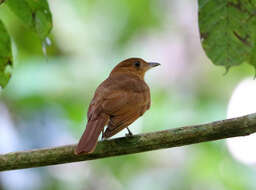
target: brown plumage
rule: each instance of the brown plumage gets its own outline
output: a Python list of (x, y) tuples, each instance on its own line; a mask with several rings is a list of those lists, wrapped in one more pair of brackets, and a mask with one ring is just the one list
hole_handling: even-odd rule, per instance
[[(144, 112), (150, 108), (150, 90), (144, 79), (145, 72), (151, 68), (161, 64), (157, 63), (147, 62), (139, 58), (130, 58), (119, 63), (111, 72), (108, 78), (99, 85), (90, 104), (87, 115), (88, 120), (86, 128), (75, 150), (76, 154), (93, 152), (96, 146), (100, 133), (103, 132), (103, 138), (108, 138), (114, 135), (126, 127), (131, 135), (128, 126), (138, 118), (144, 114)], [(104, 132), (104, 128), (107, 124), (107, 128)]]

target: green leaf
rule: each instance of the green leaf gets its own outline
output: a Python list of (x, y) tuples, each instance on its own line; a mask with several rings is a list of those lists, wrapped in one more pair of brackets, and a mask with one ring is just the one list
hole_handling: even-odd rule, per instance
[(4, 88), (7, 84), (11, 76), (11, 73), (10, 73), (12, 66), (13, 62), (12, 59), (11, 42), (9, 35), (3, 24), (1, 20), (0, 21), (0, 87)]
[(256, 68), (256, 0), (199, 0), (199, 23), (200, 33), (202, 45), (206, 53), (215, 65), (220, 65), (225, 66), (227, 70), (232, 66), (238, 65), (242, 63), (246, 62), (252, 65)]
[(6, 0), (5, 3), (10, 9), (15, 14), (29, 27), (38, 34), (38, 35), (42, 41), (48, 36), (52, 28), (52, 17), (47, 1), (48, 0)]

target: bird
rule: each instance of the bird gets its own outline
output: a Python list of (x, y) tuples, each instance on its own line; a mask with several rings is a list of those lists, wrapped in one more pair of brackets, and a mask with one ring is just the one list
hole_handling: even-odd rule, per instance
[[(102, 132), (102, 138), (105, 139), (109, 138), (126, 128), (128, 131), (128, 136), (133, 135), (129, 129), (128, 126), (141, 116), (149, 109), (151, 104), (150, 89), (144, 80), (145, 72), (152, 68), (160, 65), (159, 63), (153, 62), (147, 62), (140, 58), (129, 58), (116, 65), (110, 73), (107, 79), (102, 82), (97, 88), (89, 106), (87, 114), (87, 123), (86, 128), (79, 141), (74, 153), (77, 155), (82, 154), (87, 154), (92, 153), (95, 149), (100, 135)], [(103, 129), (107, 126), (105, 130)]]

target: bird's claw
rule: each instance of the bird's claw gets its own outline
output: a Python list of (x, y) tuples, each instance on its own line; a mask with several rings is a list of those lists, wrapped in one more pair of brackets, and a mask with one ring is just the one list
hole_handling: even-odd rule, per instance
[(133, 136), (132, 132), (128, 129), (130, 128), (127, 128), (128, 131), (129, 132), (124, 135), (127, 137)]
[(127, 133), (125, 135), (126, 137), (130, 137), (134, 134)]

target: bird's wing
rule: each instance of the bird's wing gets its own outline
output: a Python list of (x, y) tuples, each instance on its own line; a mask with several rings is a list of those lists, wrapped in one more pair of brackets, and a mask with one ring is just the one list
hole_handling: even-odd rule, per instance
[(128, 97), (126, 92), (121, 90), (117, 91), (114, 91), (110, 92), (110, 90), (104, 90), (106, 91), (102, 91), (99, 93), (96, 92), (94, 97), (89, 107), (87, 115), (88, 116), (88, 120), (94, 120), (99, 114), (104, 113), (108, 115), (111, 115), (116, 112), (127, 103)]
[(110, 120), (107, 128), (103, 135), (103, 137), (108, 138), (114, 135), (123, 129), (127, 127), (137, 119), (144, 114), (144, 113), (150, 106), (150, 98), (148, 94), (148, 92), (129, 92), (124, 91), (120, 92), (119, 97), (112, 98), (105, 101), (103, 105), (104, 109), (105, 110), (110, 113)]
[(125, 75), (120, 75), (115, 77), (109, 78), (102, 83), (97, 89), (94, 96), (93, 100), (92, 100), (88, 110), (88, 118), (94, 119), (99, 113), (103, 112), (111, 116), (112, 115), (121, 114), (127, 112), (126, 110), (130, 107), (136, 108), (136, 106), (142, 106), (147, 105), (149, 109), (150, 103), (150, 94), (149, 89), (145, 82), (140, 80), (134, 79)]
[(132, 111), (125, 114), (112, 117), (110, 117), (110, 121), (109, 121), (107, 129), (104, 131), (103, 136), (104, 138), (108, 138), (116, 134), (122, 130), (123, 129), (127, 127), (131, 124), (137, 119), (141, 116), (141, 111)]

